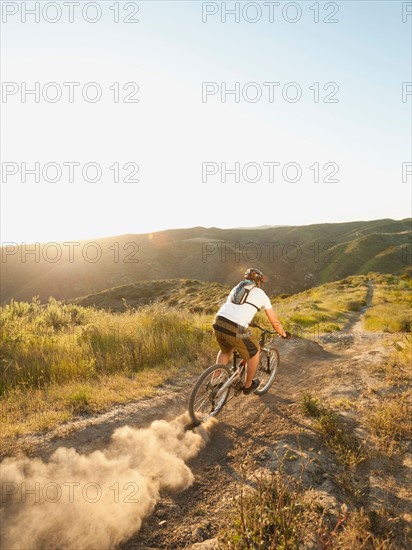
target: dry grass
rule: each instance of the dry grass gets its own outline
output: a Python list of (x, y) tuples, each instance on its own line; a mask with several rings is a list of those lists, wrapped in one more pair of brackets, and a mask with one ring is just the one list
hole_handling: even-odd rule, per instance
[(95, 309), (63, 304), (52, 300), (44, 307), (36, 299), (31, 303), (14, 302), (2, 309), (0, 315), (2, 347), (0, 353), (2, 376), (0, 383), (2, 412), (2, 452), (10, 452), (20, 436), (51, 429), (77, 415), (103, 412), (116, 405), (153, 395), (158, 386), (178, 375), (178, 369), (184, 366), (186, 373), (196, 373), (210, 361), (210, 355), (215, 344), (211, 336), (203, 330), (205, 318), (200, 315), (165, 307), (157, 304), (136, 310), (129, 310), (120, 315)]
[(284, 550), (306, 548), (315, 548), (323, 550), (395, 550), (399, 548), (398, 542), (399, 538), (392, 528), (392, 524), (383, 513), (372, 511), (366, 512), (362, 507), (351, 511), (343, 504), (335, 517), (329, 515), (315, 498), (306, 494), (301, 478), (295, 478), (278, 471), (265, 476), (254, 476), (256, 490), (246, 490), (242, 487), (219, 535), (219, 548), (230, 550), (252, 549), (257, 550)]
[(369, 367), (371, 372), (382, 376), (379, 389), (374, 394), (375, 402), (364, 409), (365, 422), (375, 441), (377, 448), (390, 456), (402, 450), (403, 446), (402, 442), (412, 438), (412, 337), (407, 334), (403, 339), (392, 342), (393, 352), (386, 362)]
[(4, 395), (18, 387), (41, 389), (53, 384), (92, 380), (101, 375), (124, 373), (128, 375), (150, 367), (154, 368), (176, 358), (187, 359), (195, 357), (204, 346), (203, 317), (159, 305), (148, 306), (135, 311), (130, 310), (120, 315), (95, 309), (63, 304), (51, 299), (45, 308), (35, 301), (30, 304), (13, 302), (1, 310), (0, 316), (2, 348), (0, 358), (2, 369), (0, 392)]
[(374, 290), (372, 306), (365, 314), (364, 321), (364, 325), (366, 329), (374, 331), (395, 332), (411, 332), (412, 284), (412, 279), (404, 276), (386, 275), (376, 275), (373, 277), (374, 285)]
[(380, 516), (374, 511), (365, 511), (362, 507), (349, 515), (343, 529), (337, 533), (332, 545), (328, 547), (332, 550), (397, 550), (400, 548), (395, 535), (387, 518)]
[(299, 480), (273, 473), (269, 479), (256, 478), (257, 484), (256, 492), (246, 492), (241, 488), (237, 504), (232, 515), (227, 523), (226, 528), (220, 535), (220, 547), (234, 550), (248, 548), (258, 549), (275, 548), (298, 548), (302, 538), (302, 526), (304, 518), (304, 509)]
[(397, 395), (393, 395), (383, 400), (375, 410), (369, 411), (366, 415), (366, 421), (370, 431), (375, 438), (378, 448), (385, 451), (390, 457), (403, 447), (399, 443), (412, 438), (412, 390), (408, 391)]
[(301, 400), (301, 406), (303, 413), (316, 419), (315, 427), (322, 433), (326, 444), (344, 466), (354, 466), (359, 464), (367, 458), (366, 450), (353, 431), (343, 420), (338, 414), (329, 407), (320, 403), (319, 399), (308, 393), (304, 393)]
[(138, 373), (127, 375), (121, 374), (103, 375), (93, 380), (51, 385), (43, 389), (32, 389), (26, 390), (18, 388), (8, 394), (2, 401), (2, 422), (0, 454), (13, 454), (18, 448), (20, 439), (28, 434), (49, 431), (64, 423), (80, 416), (101, 413), (111, 410), (115, 406), (137, 401), (141, 399), (154, 396), (164, 384), (173, 383), (177, 378), (181, 381), (200, 371), (204, 365), (200, 358), (197, 363), (192, 365), (189, 369), (182, 370), (177, 361), (154, 369), (145, 369)]
[[(386, 338), (393, 346), (393, 354), (385, 363), (368, 367), (373, 373), (379, 373), (379, 384), (374, 393), (357, 402), (342, 397), (328, 404), (309, 394), (303, 394), (301, 405), (304, 414), (313, 418), (313, 427), (319, 431), (325, 444), (336, 458), (333, 480), (338, 489), (334, 495), (338, 499), (345, 495), (352, 510), (342, 509), (339, 515), (331, 519), (316, 502), (311, 505), (304, 497), (304, 488), (299, 480), (289, 478), (280, 469), (270, 478), (264, 480), (262, 490), (258, 482), (256, 491), (247, 493), (237, 500), (228, 524), (221, 536), (221, 547), (230, 549), (253, 548), (265, 549), (314, 548), (333, 550), (394, 550), (410, 547), (412, 541), (406, 517), (395, 507), (374, 509), (375, 502), (368, 500), (368, 470), (380, 460), (389, 461), (392, 466), (397, 462), (388, 457), (403, 448), (402, 444), (412, 438), (411, 411), (412, 394), (411, 385), (411, 369), (412, 349), (410, 335), (404, 335), (402, 339), (392, 335)], [(356, 411), (366, 442), (361, 441), (354, 432), (354, 426), (333, 409)], [(375, 287), (388, 282), (384, 277), (375, 282)], [(383, 456), (378, 450), (384, 450), (387, 456)], [(407, 302), (402, 294), (401, 304)], [(395, 285), (398, 278), (392, 277)]]

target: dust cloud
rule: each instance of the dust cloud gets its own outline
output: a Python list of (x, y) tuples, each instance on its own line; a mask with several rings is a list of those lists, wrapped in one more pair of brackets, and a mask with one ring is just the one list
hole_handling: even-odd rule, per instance
[(104, 450), (85, 455), (79, 454), (74, 448), (58, 448), (46, 463), (40, 459), (6, 458), (1, 465), (2, 491), (1, 532), (1, 547), (8, 550), (61, 549), (111, 549), (140, 530), (143, 518), (151, 513), (158, 500), (161, 490), (179, 491), (187, 488), (193, 483), (194, 477), (186, 462), (197, 455), (208, 442), (210, 430), (217, 420), (213, 419), (192, 431), (185, 431), (187, 416), (183, 415), (170, 422), (156, 420), (146, 429), (137, 429), (127, 426), (117, 429), (113, 434), (109, 446)]

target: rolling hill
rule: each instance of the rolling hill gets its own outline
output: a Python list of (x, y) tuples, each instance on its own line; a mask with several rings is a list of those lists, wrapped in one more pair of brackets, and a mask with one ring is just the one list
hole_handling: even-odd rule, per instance
[(196, 227), (188, 229), (178, 229), (139, 235), (130, 235), (86, 241), (58, 243), (10, 244), (2, 247), (1, 282), (0, 294), (2, 304), (15, 300), (29, 300), (37, 294), (43, 302), (52, 296), (58, 299), (72, 299), (120, 286), (141, 281), (185, 278), (215, 282), (232, 287), (248, 266), (257, 266), (269, 274), (270, 280), (266, 287), (269, 293), (293, 293), (354, 274), (362, 274), (370, 272), (397, 273), (411, 269), (411, 219), (398, 220), (384, 219), (381, 220), (301, 226), (278, 226), (250, 229), (225, 229)]
[(136, 308), (159, 302), (167, 306), (185, 309), (194, 312), (214, 313), (225, 300), (230, 289), (218, 283), (211, 283), (203, 281), (186, 279), (172, 279), (168, 280), (146, 281), (133, 283), (105, 290), (98, 293), (75, 299), (71, 302), (84, 307), (94, 307), (123, 313), (127, 308)]

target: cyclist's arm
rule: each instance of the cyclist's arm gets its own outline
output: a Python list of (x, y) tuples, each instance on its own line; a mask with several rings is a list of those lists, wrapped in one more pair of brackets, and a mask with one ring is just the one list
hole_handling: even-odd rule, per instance
[(278, 319), (273, 309), (274, 308), (270, 308), (265, 310), (267, 317), (273, 328), (280, 336), (285, 337), (286, 337), (286, 333), (282, 325)]

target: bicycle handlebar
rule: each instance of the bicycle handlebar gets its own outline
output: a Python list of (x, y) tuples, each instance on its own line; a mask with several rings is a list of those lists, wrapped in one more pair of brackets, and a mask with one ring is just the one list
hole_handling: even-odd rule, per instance
[(257, 323), (251, 322), (249, 325), (250, 327), (257, 328), (263, 332), (261, 333), (275, 334), (279, 336), (280, 338), (280, 335), (275, 331), (271, 331), (263, 328), (256, 324)]
[(252, 321), (249, 325), (250, 327), (257, 328), (262, 332), (262, 334), (275, 334), (279, 337), (284, 338), (288, 338), (290, 339), (292, 335), (291, 334), (286, 332), (287, 335), (290, 335), (286, 337), (282, 337), (277, 331), (272, 331), (265, 329), (264, 329), (255, 323), (253, 322)]

